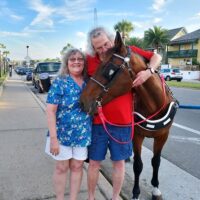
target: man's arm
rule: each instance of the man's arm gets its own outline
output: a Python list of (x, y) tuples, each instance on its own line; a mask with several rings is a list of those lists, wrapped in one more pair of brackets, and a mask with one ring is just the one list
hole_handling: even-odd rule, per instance
[(136, 79), (133, 82), (133, 87), (136, 87), (144, 83), (155, 71), (159, 66), (162, 59), (162, 58), (159, 54), (155, 53), (154, 54), (151, 58), (149, 62), (148, 67), (146, 70), (141, 71), (136, 75)]

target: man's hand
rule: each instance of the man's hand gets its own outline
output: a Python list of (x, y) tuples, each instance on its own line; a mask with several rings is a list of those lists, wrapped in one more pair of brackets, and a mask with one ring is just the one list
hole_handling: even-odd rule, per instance
[(137, 73), (136, 78), (133, 82), (132, 87), (137, 87), (144, 83), (152, 74), (150, 70), (148, 68), (147, 70), (139, 71), (141, 72)]

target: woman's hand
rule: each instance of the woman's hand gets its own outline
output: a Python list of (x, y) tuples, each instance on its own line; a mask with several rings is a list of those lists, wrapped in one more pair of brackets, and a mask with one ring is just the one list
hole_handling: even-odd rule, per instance
[(53, 137), (51, 138), (50, 139), (50, 153), (55, 156), (59, 154), (59, 143), (57, 137)]

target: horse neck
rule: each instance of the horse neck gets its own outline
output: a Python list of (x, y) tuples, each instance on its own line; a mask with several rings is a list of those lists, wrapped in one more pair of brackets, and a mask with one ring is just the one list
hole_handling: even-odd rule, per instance
[[(164, 93), (160, 78), (156, 75), (151, 77), (144, 83), (144, 84), (135, 89), (137, 95), (136, 96), (136, 101), (135, 110), (146, 116), (154, 113), (160, 109), (164, 104), (167, 105), (171, 100), (171, 98), (167, 91), (166, 90), (167, 94), (165, 93)], [(164, 110), (159, 113), (161, 114), (166, 111), (165, 110), (164, 108)]]

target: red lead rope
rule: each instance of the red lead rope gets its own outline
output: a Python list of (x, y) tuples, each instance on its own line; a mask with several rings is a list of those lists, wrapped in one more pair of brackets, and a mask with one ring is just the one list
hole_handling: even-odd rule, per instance
[[(134, 116), (132, 117), (132, 121), (131, 125), (126, 125), (122, 125), (114, 124), (108, 121), (105, 117), (102, 110), (102, 106), (98, 106), (98, 113), (103, 125), (104, 129), (107, 133), (111, 139), (120, 144), (126, 144), (132, 141), (132, 140), (134, 136)], [(131, 136), (129, 140), (127, 141), (120, 141), (112, 136), (107, 129), (106, 124), (107, 123), (114, 126), (123, 127), (129, 127), (131, 126), (132, 130), (131, 132)]]
[[(99, 116), (102, 122), (104, 129), (111, 139), (120, 144), (126, 144), (132, 141), (134, 137), (134, 126), (142, 123), (149, 119), (150, 119), (157, 115), (164, 107), (166, 103), (166, 95), (164, 98), (164, 102), (160, 109), (155, 113), (152, 115), (148, 117), (143, 120), (140, 121), (135, 124), (134, 121), (134, 116), (133, 114), (132, 121), (131, 125), (123, 125), (115, 124), (108, 121), (103, 113), (102, 106), (100, 105), (97, 107)], [(120, 141), (112, 136), (109, 132), (106, 126), (106, 122), (107, 123), (114, 126), (123, 127), (129, 127), (131, 126), (132, 130), (131, 132), (131, 136), (129, 140), (127, 141)], [(163, 97), (165, 93), (164, 78), (165, 77), (161, 76), (162, 85), (163, 93)]]

